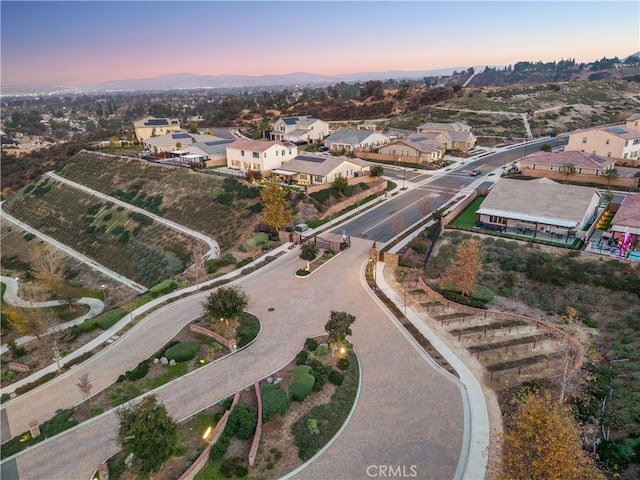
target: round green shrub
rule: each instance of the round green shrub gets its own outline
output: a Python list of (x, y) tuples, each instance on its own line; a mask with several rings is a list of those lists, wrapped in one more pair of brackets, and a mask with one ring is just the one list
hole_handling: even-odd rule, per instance
[(494, 298), (494, 294), (491, 290), (486, 287), (479, 285), (476, 290), (471, 296), (472, 299), (487, 303), (491, 302)]
[(306, 349), (312, 352), (315, 351), (318, 346), (318, 341), (313, 338), (307, 338), (305, 343)]
[(267, 421), (275, 415), (277, 414), (284, 415), (288, 407), (288, 398), (286, 393), (279, 385), (269, 384), (264, 384), (260, 387), (263, 407), (262, 411), (263, 421)]
[(150, 288), (150, 293), (156, 296), (167, 294), (173, 291), (177, 287), (177, 283), (171, 279), (168, 279)]
[(177, 362), (183, 362), (188, 361), (194, 358), (198, 352), (199, 346), (198, 342), (194, 341), (190, 341), (186, 342), (182, 342), (167, 349), (164, 355), (168, 360), (174, 360)]
[(253, 437), (257, 424), (257, 409), (246, 405), (242, 403), (238, 403), (229, 416), (226, 428), (229, 428), (229, 435), (234, 435), (241, 440), (247, 440)]
[(292, 401), (304, 401), (311, 392), (312, 392), (315, 381), (315, 379), (311, 372), (313, 371), (310, 365), (300, 365), (292, 372), (292, 379), (289, 388), (289, 395)]

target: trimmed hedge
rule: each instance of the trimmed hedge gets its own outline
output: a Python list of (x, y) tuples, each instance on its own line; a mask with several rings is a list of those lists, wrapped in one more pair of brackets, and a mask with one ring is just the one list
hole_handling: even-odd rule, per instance
[(199, 347), (199, 343), (195, 341), (188, 341), (179, 343), (169, 348), (165, 351), (164, 356), (169, 360), (174, 360), (177, 362), (183, 362), (188, 361), (194, 358), (198, 351)]
[(144, 378), (148, 372), (149, 368), (148, 363), (144, 362), (140, 362), (135, 369), (126, 372), (127, 379), (131, 381), (135, 381)]
[(263, 384), (260, 389), (262, 398), (263, 407), (262, 414), (264, 423), (277, 414), (284, 415), (288, 407), (288, 398), (286, 393), (279, 385), (269, 384)]
[(92, 318), (86, 320), (78, 326), (83, 333), (88, 333), (94, 330), (98, 327), (104, 330), (108, 330), (128, 313), (119, 308), (115, 308), (100, 314)]
[(289, 388), (289, 396), (292, 401), (304, 401), (313, 390), (314, 384), (316, 380), (312, 373), (312, 367), (308, 365), (299, 365), (293, 372), (291, 377), (292, 379)]
[(149, 291), (152, 295), (157, 296), (164, 295), (170, 293), (177, 288), (177, 284), (173, 279), (168, 279), (150, 288)]
[(260, 331), (260, 323), (256, 316), (244, 312), (239, 318), (240, 324), (237, 331), (237, 346), (240, 348), (248, 344), (257, 337)]

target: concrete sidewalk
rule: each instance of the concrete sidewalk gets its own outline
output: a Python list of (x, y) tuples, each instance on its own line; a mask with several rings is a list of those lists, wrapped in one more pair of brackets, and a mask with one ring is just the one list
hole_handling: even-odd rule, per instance
[[(405, 310), (407, 318), (457, 372), (461, 379), (453, 379), (460, 386), (465, 402), (465, 414), (464, 443), (461, 455), (467, 459), (462, 458), (455, 478), (468, 479), (478, 479), (485, 478), (487, 466), (487, 456), (490, 440), (490, 426), (487, 406), (480, 382), (466, 366), (449, 348), (426, 324), (419, 315), (408, 305)], [(398, 306), (404, 305), (402, 299), (398, 293), (386, 283), (384, 276), (385, 263), (379, 261), (376, 266), (376, 281), (377, 287)], [(445, 370), (438, 366), (447, 376), (452, 377)]]

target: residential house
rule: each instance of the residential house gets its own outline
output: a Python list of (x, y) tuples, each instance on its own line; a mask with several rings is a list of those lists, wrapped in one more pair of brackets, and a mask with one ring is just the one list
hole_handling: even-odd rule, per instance
[(501, 178), (494, 186), (476, 212), (480, 217), (480, 226), (494, 230), (541, 238), (567, 242), (572, 239), (581, 238), (585, 233), (588, 225), (594, 221), (597, 214), (600, 197), (595, 188), (561, 184), (546, 178), (541, 178), (527, 181)]
[(203, 156), (204, 166), (207, 167), (227, 166), (227, 160), (226, 147), (235, 141), (235, 139), (218, 139), (202, 142), (196, 142), (183, 147), (183, 150), (191, 154)]
[(640, 114), (635, 114), (630, 116), (624, 124), (579, 130), (570, 134), (568, 143), (564, 151), (575, 150), (589, 153), (603, 157), (623, 159), (640, 159)]
[(415, 136), (401, 139), (384, 146), (378, 149), (378, 154), (389, 155), (396, 158), (401, 162), (421, 164), (438, 162), (444, 157), (445, 149), (440, 142), (432, 139), (425, 135)]
[(308, 115), (309, 116), (284, 117), (277, 120), (272, 127), (273, 129), (270, 135), (272, 140), (283, 141), (289, 141), (294, 143), (304, 141), (311, 143), (320, 143), (330, 132), (328, 123)]
[(297, 145), (288, 142), (242, 139), (238, 139), (226, 146), (227, 163), (227, 167), (245, 172), (254, 171), (267, 172), (279, 168), (285, 163), (293, 158), (297, 155)]
[(519, 169), (524, 175), (538, 177), (543, 177), (559, 179), (570, 179), (578, 181), (593, 181), (594, 177), (603, 175), (606, 177), (608, 171), (613, 170), (615, 163), (615, 159), (603, 157), (593, 154), (589, 154), (580, 151), (572, 150), (571, 151), (555, 152), (551, 152), (539, 151), (522, 158), (519, 162)]
[(324, 144), (333, 152), (340, 152), (343, 150), (347, 152), (352, 152), (356, 149), (360, 149), (371, 150), (389, 143), (390, 141), (389, 137), (379, 132), (363, 129), (364, 130), (352, 129), (339, 129), (331, 134), (328, 138), (325, 139)]
[(192, 144), (219, 141), (224, 139), (211, 135), (201, 134), (193, 134), (182, 131), (178, 131), (169, 134), (156, 136), (148, 138), (142, 141), (143, 146), (153, 155), (157, 155), (165, 152), (169, 152), (178, 149), (182, 149)]
[(625, 196), (613, 218), (609, 231), (613, 232), (613, 241), (621, 241), (625, 235), (631, 235), (628, 238), (628, 249), (629, 257), (640, 262), (640, 194), (629, 194)]
[(297, 156), (287, 162), (279, 168), (271, 172), (301, 185), (331, 184), (339, 177), (348, 179), (360, 177), (370, 174), (370, 170), (371, 164), (361, 159), (342, 156), (323, 156), (305, 153)]
[(168, 134), (172, 132), (180, 131), (180, 121), (177, 119), (147, 117), (145, 118), (134, 122), (135, 135), (138, 141), (142, 141), (151, 137)]
[(454, 150), (458, 150), (466, 152), (473, 148), (476, 144), (477, 139), (476, 138), (471, 131), (471, 127), (465, 124), (459, 122), (449, 123), (441, 123), (430, 122), (421, 125), (417, 127), (417, 133), (436, 133), (444, 134), (450, 138), (450, 140), (447, 144), (447, 149)]

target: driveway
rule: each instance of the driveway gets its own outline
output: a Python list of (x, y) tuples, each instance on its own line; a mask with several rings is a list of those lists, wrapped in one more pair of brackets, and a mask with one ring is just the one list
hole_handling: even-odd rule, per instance
[[(378, 465), (403, 466), (409, 474), (413, 466), (419, 478), (449, 479), (455, 477), (463, 443), (465, 419), (461, 390), (458, 384), (440, 373), (413, 345), (362, 285), (360, 273), (372, 241), (352, 239), (352, 246), (306, 279), (295, 278), (294, 272), (304, 265), (296, 250), (235, 283), (246, 291), (252, 299), (249, 310), (262, 320), (263, 330), (257, 341), (249, 347), (217, 363), (209, 365), (158, 389), (156, 393), (174, 418), (181, 420), (279, 369), (295, 357), (307, 337), (321, 334), (332, 310), (343, 310), (356, 315), (352, 340), (361, 360), (363, 388), (353, 417), (340, 437), (317, 461), (298, 475), (306, 479), (366, 479)], [(79, 376), (87, 372), (97, 391), (156, 351), (179, 330), (199, 315), (204, 293), (168, 305), (146, 319), (102, 352), (57, 380), (8, 403), (2, 414), (3, 429), (10, 426), (13, 436), (24, 431), (31, 420), (45, 421), (58, 409), (79, 403), (83, 397), (75, 385)], [(31, 479), (50, 478), (89, 478), (99, 464), (118, 450), (115, 440), (117, 421), (112, 411), (37, 446), (2, 464), (3, 478)]]

